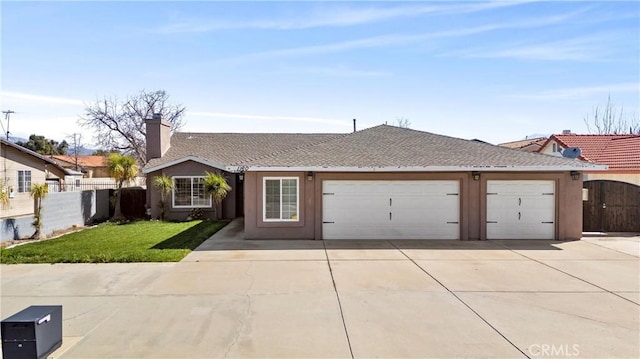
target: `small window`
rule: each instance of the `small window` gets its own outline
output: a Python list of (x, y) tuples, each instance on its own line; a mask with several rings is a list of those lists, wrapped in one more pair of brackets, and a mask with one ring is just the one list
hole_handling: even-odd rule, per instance
[(29, 170), (18, 170), (18, 193), (23, 193), (30, 192), (31, 186), (31, 171)]
[(204, 186), (204, 177), (173, 177), (174, 184), (173, 189), (173, 207), (180, 208), (207, 208), (211, 207), (211, 197), (205, 193)]
[(265, 177), (263, 184), (263, 213), (264, 221), (299, 221), (299, 212), (298, 177), (287, 177), (277, 178)]

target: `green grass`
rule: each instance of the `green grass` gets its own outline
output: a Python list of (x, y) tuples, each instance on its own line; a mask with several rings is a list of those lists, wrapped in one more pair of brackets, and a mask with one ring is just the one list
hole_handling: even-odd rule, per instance
[(115, 223), (107, 223), (88, 229), (70, 234), (54, 239), (26, 244), (8, 249), (0, 249), (1, 262), (7, 264), (30, 263), (97, 263), (120, 262), (170, 262), (179, 261), (214, 233), (226, 225), (227, 221), (198, 221), (174, 222), (142, 221), (119, 224)]

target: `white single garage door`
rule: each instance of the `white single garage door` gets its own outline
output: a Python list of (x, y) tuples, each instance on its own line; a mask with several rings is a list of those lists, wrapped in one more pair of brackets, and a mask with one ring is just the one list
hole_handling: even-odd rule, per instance
[(489, 180), (487, 184), (487, 239), (555, 239), (555, 181), (545, 181), (525, 180), (515, 181)]
[(323, 182), (323, 239), (459, 239), (460, 201), (458, 181), (376, 181), (331, 180)]

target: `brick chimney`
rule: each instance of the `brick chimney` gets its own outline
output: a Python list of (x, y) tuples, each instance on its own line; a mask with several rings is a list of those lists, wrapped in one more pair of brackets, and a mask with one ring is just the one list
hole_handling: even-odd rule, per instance
[(161, 114), (155, 113), (152, 119), (148, 119), (145, 121), (146, 125), (146, 153), (147, 161), (156, 158), (162, 157), (170, 147), (170, 124), (162, 119)]

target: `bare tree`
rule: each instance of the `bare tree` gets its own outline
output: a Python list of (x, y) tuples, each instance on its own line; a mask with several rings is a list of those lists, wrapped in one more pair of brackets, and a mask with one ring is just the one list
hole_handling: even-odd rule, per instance
[(163, 90), (149, 92), (142, 90), (138, 95), (129, 96), (123, 103), (116, 98), (105, 98), (92, 105), (86, 105), (85, 116), (80, 118), (79, 123), (83, 127), (93, 129), (96, 135), (95, 140), (101, 147), (115, 149), (132, 156), (143, 167), (146, 163), (146, 131), (145, 120), (151, 118), (157, 113), (161, 114), (163, 119), (170, 123), (172, 132), (183, 126), (182, 122), (185, 111), (185, 107), (180, 104), (173, 104), (169, 102), (169, 95)]
[(67, 136), (70, 142), (70, 147), (67, 151), (67, 155), (72, 156), (74, 159), (75, 171), (79, 171), (80, 169), (78, 158), (80, 154), (81, 149), (82, 145), (82, 135), (79, 133), (75, 133)]
[(589, 133), (604, 134), (640, 134), (640, 122), (638, 119), (637, 114), (628, 115), (621, 106), (619, 111), (611, 101), (610, 96), (608, 97), (606, 106), (601, 109), (598, 105), (594, 108), (592, 116), (587, 115), (584, 119), (587, 129)]
[(411, 123), (407, 118), (401, 117), (402, 118), (397, 118), (394, 122), (398, 127), (405, 128), (410, 128), (411, 124)]

